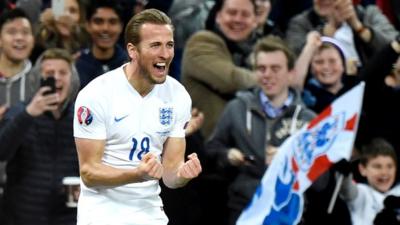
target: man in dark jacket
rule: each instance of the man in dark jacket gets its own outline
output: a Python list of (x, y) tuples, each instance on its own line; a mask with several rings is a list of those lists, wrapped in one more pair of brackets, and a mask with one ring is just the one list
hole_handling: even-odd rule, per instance
[(230, 211), (229, 224), (235, 224), (241, 212), (251, 199), (268, 165), (276, 152), (278, 146), (282, 144), (284, 140), (313, 118), (315, 114), (303, 106), (298, 94), (294, 90), (289, 88), (290, 81), (294, 75), (294, 66), (295, 56), (280, 38), (274, 37), (262, 38), (255, 48), (255, 71), (258, 83), (258, 87), (253, 90), (240, 92), (235, 99), (228, 103), (205, 149), (210, 157), (216, 159), (218, 164), (231, 175), (233, 175), (231, 184), (228, 189), (228, 207)]
[(55, 81), (55, 88), (47, 86), (41, 87), (28, 103), (22, 103), (8, 110), (0, 125), (0, 160), (7, 160), (7, 180), (4, 197), (7, 224), (24, 225), (48, 225), (53, 224), (64, 225), (71, 225), (76, 224), (76, 209), (66, 207), (66, 194), (62, 184), (62, 178), (69, 176), (79, 176), (78, 160), (73, 135), (73, 103), (79, 88), (79, 79), (74, 69), (71, 55), (63, 49), (50, 49), (45, 51), (30, 75), (39, 76), (43, 78), (54, 77)]

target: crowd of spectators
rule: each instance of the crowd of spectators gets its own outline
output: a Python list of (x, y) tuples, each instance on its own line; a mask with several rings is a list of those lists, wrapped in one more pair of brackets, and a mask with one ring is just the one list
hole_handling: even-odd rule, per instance
[[(328, 180), (322, 189), (311, 188), (306, 194), (306, 203), (301, 224), (318, 224), (322, 221), (332, 224), (372, 224), (375, 216), (385, 208), (383, 201), (388, 194), (400, 196), (398, 189), (399, 175), (395, 173), (400, 156), (399, 120), (400, 108), (397, 104), (400, 99), (400, 6), (399, 0), (304, 0), (295, 2), (282, 0), (205, 0), (191, 1), (169, 0), (64, 0), (63, 13), (57, 16), (49, 0), (0, 0), (0, 224), (12, 225), (35, 224), (76, 224), (76, 210), (65, 205), (65, 191), (62, 187), (62, 178), (68, 176), (79, 176), (78, 161), (72, 133), (73, 104), (77, 93), (96, 77), (129, 62), (123, 35), (125, 24), (133, 15), (147, 8), (158, 8), (169, 15), (175, 27), (175, 56), (169, 74), (183, 84), (192, 98), (192, 119), (186, 134), (186, 156), (196, 151), (203, 167), (203, 173), (183, 188), (171, 191), (161, 182), (163, 203), (171, 225), (233, 224), (247, 204), (271, 161), (285, 139), (344, 93), (362, 81), (366, 83), (361, 117), (353, 153), (341, 194), (331, 215), (313, 201), (325, 200), (327, 206), (332, 194), (338, 170), (334, 167), (322, 176)], [(394, 177), (382, 190), (378, 183), (387, 178), (375, 181), (368, 169), (375, 160), (379, 164), (393, 166), (395, 171), (380, 171)], [(40, 86), (40, 82), (49, 76), (55, 76), (55, 91), (64, 98), (56, 98), (54, 94), (43, 94), (49, 90)], [(369, 198), (379, 202), (378, 206), (363, 212), (354, 207), (362, 201), (369, 202)], [(365, 194), (360, 201), (356, 194), (372, 190), (374, 195)], [(359, 186), (351, 184), (350, 180), (357, 182)], [(363, 214), (369, 212), (368, 221)]]

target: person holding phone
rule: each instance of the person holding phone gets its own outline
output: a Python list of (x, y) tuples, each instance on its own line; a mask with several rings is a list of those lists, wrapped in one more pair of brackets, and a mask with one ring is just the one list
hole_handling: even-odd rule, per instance
[(85, 8), (81, 0), (53, 0), (51, 7), (44, 10), (40, 15), (39, 28), (36, 37), (36, 45), (34, 54), (32, 58), (35, 60), (41, 52), (49, 48), (63, 48), (67, 50), (76, 58), (79, 54), (80, 49), (88, 46), (89, 40), (85, 27), (85, 15), (84, 17)]
[[(1, 121), (8, 108), (23, 100), (29, 99), (35, 92), (31, 85), (38, 83), (38, 79), (29, 75), (32, 65), (29, 59), (34, 45), (34, 38), (32, 24), (25, 12), (17, 8), (15, 9), (5, 9), (0, 15), (0, 121)], [(0, 160), (0, 193), (3, 193), (3, 188), (6, 181), (5, 169), (6, 163)], [(0, 225), (2, 223), (3, 214), (0, 209)], [(0, 194), (0, 199), (2, 199), (2, 194)], [(0, 202), (0, 208), (2, 203)]]
[(72, 56), (64, 49), (48, 49), (42, 55), (31, 72), (33, 76), (41, 77), (43, 81), (41, 87), (37, 86), (38, 90), (31, 100), (20, 103), (8, 110), (0, 124), (0, 160), (7, 160), (7, 181), (4, 194), (4, 208), (7, 220), (5, 224), (22, 225), (48, 225), (52, 224), (65, 225), (76, 225), (76, 209), (66, 207), (66, 194), (62, 183), (63, 177), (79, 176), (79, 166), (73, 136), (73, 103), (79, 89), (79, 79), (73, 64)]

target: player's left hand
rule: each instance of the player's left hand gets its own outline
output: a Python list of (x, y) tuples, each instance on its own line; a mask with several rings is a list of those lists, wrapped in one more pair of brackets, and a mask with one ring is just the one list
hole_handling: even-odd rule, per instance
[(179, 168), (178, 173), (178, 177), (184, 178), (185, 179), (189, 179), (189, 180), (196, 177), (201, 173), (202, 169), (201, 165), (196, 153), (193, 153), (188, 156), (188, 160)]

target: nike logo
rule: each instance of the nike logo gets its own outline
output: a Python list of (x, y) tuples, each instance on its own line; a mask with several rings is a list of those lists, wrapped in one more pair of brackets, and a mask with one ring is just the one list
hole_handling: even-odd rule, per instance
[(119, 118), (115, 117), (114, 118), (114, 119), (115, 122), (119, 122), (128, 116), (130, 114), (123, 116)]

